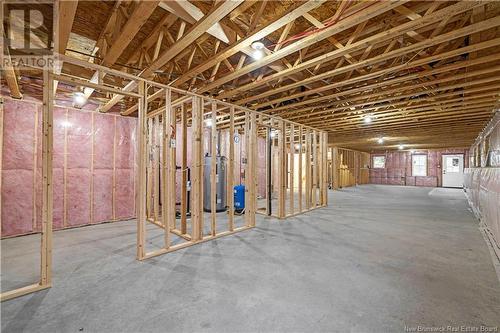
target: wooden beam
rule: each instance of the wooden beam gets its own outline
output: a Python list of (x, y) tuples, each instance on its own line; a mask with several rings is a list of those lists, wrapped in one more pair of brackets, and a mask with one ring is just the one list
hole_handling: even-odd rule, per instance
[(319, 1), (307, 1), (295, 6), (279, 17), (271, 21), (264, 27), (256, 31), (251, 32), (237, 42), (223, 50), (215, 56), (210, 58), (206, 61), (184, 74), (172, 84), (177, 87), (191, 79), (191, 78), (208, 69), (227, 58), (237, 53), (242, 51), (250, 46), (252, 42), (260, 40), (266, 36), (311, 10), (321, 5), (325, 0), (321, 0)]
[[(230, 11), (237, 7), (243, 0), (226, 0), (215, 5), (210, 12), (206, 14), (203, 18), (193, 25), (187, 33), (173, 45), (162, 54), (148, 67), (139, 74), (140, 77), (147, 78), (151, 77), (155, 71), (159, 69), (194, 42), (199, 37), (204, 34), (207, 29), (227, 15)], [(114, 95), (111, 100), (100, 109), (101, 112), (107, 112), (113, 106), (120, 101), (123, 97), (119, 95)], [(136, 82), (132, 81), (123, 89), (126, 91), (130, 91), (136, 88)]]
[[(452, 15), (456, 15), (469, 10), (480, 4), (475, 2), (463, 1), (455, 5), (450, 6), (417, 20), (406, 23), (386, 31), (373, 35), (344, 47), (321, 55), (275, 74), (270, 75), (262, 79), (219, 94), (218, 98), (228, 98), (244, 91), (249, 91), (269, 82), (304, 70), (322, 63), (327, 62), (351, 52), (358, 50), (365, 49), (374, 43), (379, 43), (384, 40), (394, 38), (408, 31), (420, 28), (444, 19)], [(382, 61), (388, 58), (430, 46), (434, 43), (441, 43), (461, 35), (467, 35), (481, 26), (474, 26), (473, 28), (467, 27), (466, 30), (460, 29), (460, 32), (452, 31), (444, 35), (438, 36), (422, 42), (410, 45), (402, 50), (396, 50), (356, 64), (352, 64), (347, 67), (349, 70), (368, 65), (375, 61)], [(332, 70), (326, 72), (287, 86), (286, 90), (329, 77), (333, 75)]]
[[(149, 18), (157, 6), (160, 1), (151, 0), (139, 2), (123, 27), (120, 31), (120, 35), (114, 40), (113, 44), (105, 54), (102, 61), (102, 65), (109, 67), (113, 65), (132, 40)], [(88, 99), (95, 89), (88, 88), (83, 91)], [(95, 72), (90, 82), (97, 83), (99, 80), (99, 73)]]
[[(197, 7), (188, 1), (162, 1), (159, 6), (164, 9), (171, 13), (176, 15), (184, 21), (193, 24), (202, 19), (204, 16), (203, 12)], [(222, 26), (219, 22), (216, 22), (206, 30), (207, 33), (213, 36), (224, 43), (229, 44), (234, 38), (227, 35)]]
[[(466, 54), (473, 50), (479, 50), (500, 45), (500, 37), (492, 40), (485, 42), (480, 45), (470, 46), (417, 60), (403, 64), (386, 68), (378, 71), (345, 80), (340, 80), (331, 84), (326, 84), (314, 89), (309, 89), (305, 91), (274, 99), (254, 106), (256, 108), (260, 108), (285, 101), (290, 100), (309, 95), (330, 90), (355, 83), (360, 83), (363, 81), (375, 78), (382, 78), (386, 74), (395, 74), (399, 71), (407, 71), (413, 68), (421, 66), (429, 63), (463, 54)], [(419, 78), (428, 75), (432, 75), (447, 71), (455, 70), (462, 67), (466, 67), (481, 63), (482, 62), (475, 62), (464, 61), (441, 67), (431, 70), (417, 72), (405, 77), (410, 78)], [(237, 104), (243, 104), (253, 100), (259, 99), (283, 91), (284, 87), (279, 89), (267, 91), (238, 101)], [(348, 69), (337, 70), (332, 76), (347, 72)], [(483, 58), (484, 62), (496, 60), (492, 57)], [(386, 80), (381, 82), (398, 82), (394, 81)], [(394, 80), (405, 80), (399, 77)]]

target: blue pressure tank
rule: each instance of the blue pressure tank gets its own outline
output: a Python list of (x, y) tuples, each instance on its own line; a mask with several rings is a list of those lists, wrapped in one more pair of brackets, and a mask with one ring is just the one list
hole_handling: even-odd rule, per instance
[(245, 207), (245, 186), (243, 185), (238, 185), (234, 186), (234, 207), (237, 212), (242, 212)]

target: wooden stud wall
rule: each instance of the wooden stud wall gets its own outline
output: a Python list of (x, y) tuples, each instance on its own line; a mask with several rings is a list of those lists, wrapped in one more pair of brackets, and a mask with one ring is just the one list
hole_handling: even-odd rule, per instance
[(337, 189), (345, 187), (355, 186), (359, 184), (367, 184), (369, 181), (369, 170), (370, 154), (363, 152), (342, 148), (330, 146), (331, 147), (327, 147), (329, 156), (326, 164), (329, 168), (327, 181), (331, 189)]
[[(139, 261), (251, 228), (256, 225), (257, 197), (257, 156), (258, 123), (277, 128), (280, 162), (277, 171), (279, 175), (278, 218), (284, 218), (295, 215), (326, 205), (325, 163), (326, 159), (326, 133), (270, 115), (262, 115), (252, 110), (174, 88), (101, 66), (62, 56), (65, 62), (82, 67), (90, 67), (95, 70), (137, 84), (136, 90), (122, 90), (105, 85), (45, 71), (43, 85), (44, 99), (42, 116), (43, 128), (42, 144), (43, 148), (43, 196), (41, 266), (41, 274), (39, 283), (1, 294), (1, 301), (51, 287), (52, 217), (52, 112), (55, 80), (71, 85), (81, 86), (136, 98), (138, 99), (136, 182), (137, 245), (136, 256)], [(232, 177), (235, 169), (235, 150), (234, 137), (236, 132), (245, 137), (245, 214), (243, 226), (235, 227), (234, 221), (235, 215), (232, 195), (233, 179), (229, 176), (228, 187), (228, 217), (226, 230), (218, 224), (216, 213), (211, 215), (209, 235), (204, 235), (203, 188), (204, 163), (203, 148), (203, 126), (207, 104), (212, 122), (212, 143), (210, 148), (213, 156), (217, 130), (229, 130), (229, 148), (228, 169)], [(181, 188), (181, 212), (180, 229), (176, 224), (176, 198), (172, 193), (176, 186), (176, 150), (180, 142), (182, 155), (180, 163), (183, 180)], [(146, 248), (146, 226), (148, 222), (162, 229), (165, 234), (162, 248), (148, 252)], [(185, 175), (187, 164), (186, 156), (189, 143), (192, 151), (191, 172), (191, 218), (185, 215), (187, 203)], [(164, 106), (153, 110), (149, 105), (152, 95), (164, 94)], [(176, 136), (176, 126), (178, 118), (183, 130), (180, 138)], [(171, 234), (179, 236), (183, 242), (172, 245)], [(187, 142), (187, 128), (191, 126), (191, 143)], [(214, 185), (214, 173), (210, 179)], [(295, 184), (296, 172), (299, 180)], [(214, 194), (214, 186), (209, 190)], [(296, 156), (300, 157), (295, 165)], [(298, 153), (295, 145), (298, 141)], [(210, 205), (215, 207), (215, 200)]]

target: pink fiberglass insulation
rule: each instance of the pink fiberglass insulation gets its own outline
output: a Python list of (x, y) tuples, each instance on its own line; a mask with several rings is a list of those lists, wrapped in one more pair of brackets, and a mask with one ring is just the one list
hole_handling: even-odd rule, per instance
[(473, 168), (465, 170), (465, 180), (464, 182), (467, 195), (469, 202), (478, 216), (486, 225), (493, 236), (494, 241), (500, 248), (500, 169), (496, 168)]
[(32, 232), (35, 214), (33, 202), (34, 198), (34, 178), (36, 174), (35, 165), (35, 125), (37, 108), (35, 104), (5, 99), (4, 105), (3, 122), (2, 178), (2, 224), (1, 228), (2, 236), (7, 236)]
[(92, 223), (97, 223), (113, 220), (113, 176), (115, 127), (115, 121), (116, 117), (106, 116), (94, 116), (94, 139), (93, 148), (94, 152), (93, 185), (93, 219)]
[[(486, 127), (469, 151), (473, 154), (479, 149), (481, 159), (480, 164), (475, 167), (465, 169), (464, 185), (469, 202), (477, 216), (486, 225), (488, 232), (485, 234), (497, 245), (492, 247), (498, 256), (500, 253), (500, 155), (500, 113), (498, 112), (491, 122)], [(488, 140), (489, 150), (484, 149), (486, 140)]]
[(490, 166), (495, 167), (500, 167), (500, 125), (497, 125), (493, 130), (490, 135), (489, 139), (490, 151), (489, 162), (490, 160)]
[(115, 218), (119, 219), (130, 218), (135, 215), (135, 191), (134, 187), (135, 181), (135, 164), (136, 120), (132, 118), (117, 117), (116, 121), (115, 156), (116, 177), (115, 204)]
[[(64, 227), (64, 185), (66, 181), (64, 172), (65, 166), (65, 158), (64, 154), (65, 150), (65, 141), (67, 126), (67, 109), (58, 107), (55, 107), (53, 111), (53, 228), (60, 228)], [(39, 197), (37, 210), (41, 213), (42, 205), (41, 194), (42, 196), (42, 188), (41, 177), (38, 185)], [(38, 171), (42, 173), (41, 164), (42, 162), (41, 149), (38, 154), (39, 166)], [(41, 128), (41, 113), (39, 113), (40, 121), (39, 128)]]
[[(54, 107), (53, 122), (53, 228), (57, 229), (135, 217), (135, 135), (136, 119), (78, 110), (68, 107)], [(41, 103), (34, 101), (21, 101), (4, 98), (4, 106), (2, 168), (2, 237), (11, 236), (39, 231), (41, 226), (42, 186)], [(113, 177), (116, 181), (115, 193), (113, 196)], [(116, 216), (112, 216), (115, 205)], [(115, 140), (115, 120), (117, 124)], [(114, 177), (114, 164), (117, 171)]]
[(116, 219), (121, 219), (132, 218), (135, 214), (135, 194), (134, 189), (135, 175), (133, 169), (116, 169), (116, 196), (115, 205), (116, 209), (115, 216)]
[[(442, 154), (464, 154), (464, 167), (468, 167), (468, 150), (459, 148), (454, 149), (430, 150), (420, 150), (413, 153), (404, 151), (377, 152), (371, 154), (371, 162), (374, 156), (385, 156), (385, 168), (375, 169), (371, 168), (369, 173), (370, 179), (370, 183), (375, 184), (403, 185), (412, 186), (428, 186), (433, 187), (441, 185), (441, 164)], [(413, 176), (412, 171), (412, 154), (427, 155), (427, 176)]]
[(90, 216), (91, 206), (90, 202), (91, 180), (92, 142), (93, 133), (92, 128), (92, 113), (73, 110), (68, 110), (67, 121), (66, 126), (67, 130), (66, 141), (67, 148), (66, 149), (67, 162), (66, 169), (66, 207), (67, 211), (66, 226), (76, 226), (90, 223)]

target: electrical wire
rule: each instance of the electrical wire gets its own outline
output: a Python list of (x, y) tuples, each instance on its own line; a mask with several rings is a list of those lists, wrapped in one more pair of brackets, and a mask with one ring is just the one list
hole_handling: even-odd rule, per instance
[(344, 20), (349, 17), (367, 8), (368, 8), (381, 1), (381, 0), (375, 1), (368, 6), (363, 8), (361, 8), (346, 16), (341, 18), (342, 14), (348, 9), (352, 0), (348, 0), (348, 4), (344, 8), (342, 11), (336, 18), (329, 21), (325, 22), (323, 27), (308, 31), (305, 31), (292, 36), (280, 42), (266, 46), (269, 48), (274, 47), (278, 45), (283, 45), (296, 40), (315, 34), (326, 29), (339, 22)]

